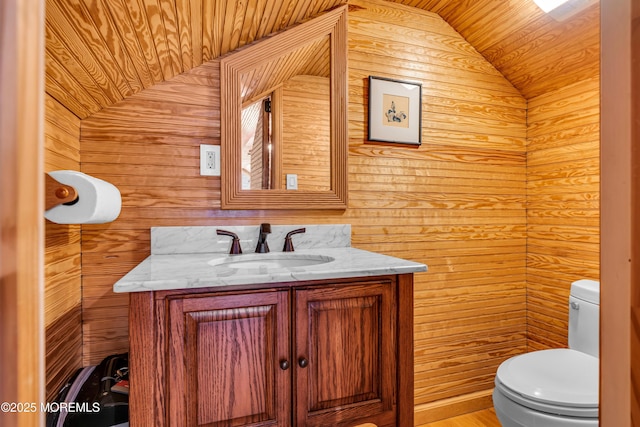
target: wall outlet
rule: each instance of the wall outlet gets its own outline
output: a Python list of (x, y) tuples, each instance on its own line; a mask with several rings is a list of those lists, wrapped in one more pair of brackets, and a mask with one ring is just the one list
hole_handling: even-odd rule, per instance
[(297, 174), (286, 174), (286, 189), (289, 190), (297, 190), (298, 188)]
[(206, 145), (202, 144), (200, 147), (200, 175), (207, 176), (220, 176), (220, 146), (214, 145)]

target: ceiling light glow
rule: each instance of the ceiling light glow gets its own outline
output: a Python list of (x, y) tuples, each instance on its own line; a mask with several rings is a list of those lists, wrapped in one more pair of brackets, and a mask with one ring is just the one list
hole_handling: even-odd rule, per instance
[(534, 0), (537, 6), (541, 9), (546, 13), (550, 12), (550, 11), (555, 9), (568, 1), (569, 0)]
[(534, 1), (538, 7), (550, 16), (557, 21), (563, 21), (568, 19), (597, 3), (601, 0), (534, 0)]

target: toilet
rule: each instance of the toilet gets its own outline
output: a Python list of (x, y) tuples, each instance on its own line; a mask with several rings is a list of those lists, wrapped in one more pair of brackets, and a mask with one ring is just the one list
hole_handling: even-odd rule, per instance
[(599, 366), (599, 282), (591, 280), (580, 280), (572, 283), (569, 301), (569, 348), (536, 351), (512, 357), (501, 364), (497, 371), (493, 396), (494, 408), (498, 418), (503, 427), (553, 427), (576, 426), (598, 426)]

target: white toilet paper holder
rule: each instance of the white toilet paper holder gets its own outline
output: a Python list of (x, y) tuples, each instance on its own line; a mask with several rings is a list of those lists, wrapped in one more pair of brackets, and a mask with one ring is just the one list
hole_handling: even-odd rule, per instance
[(58, 205), (75, 201), (78, 197), (78, 193), (74, 187), (61, 183), (45, 172), (45, 210), (48, 210)]

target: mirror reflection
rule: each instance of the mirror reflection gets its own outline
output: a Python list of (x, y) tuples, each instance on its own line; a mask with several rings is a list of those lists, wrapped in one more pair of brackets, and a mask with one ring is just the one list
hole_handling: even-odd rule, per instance
[(297, 50), (289, 63), (289, 70), (281, 70), (278, 79), (267, 79), (263, 73), (272, 71), (269, 65), (241, 74), (242, 106), (241, 139), (242, 143), (241, 188), (245, 190), (280, 189), (295, 190), (326, 191), (330, 190), (331, 155), (330, 38), (326, 36), (317, 41)]
[(241, 186), (243, 190), (252, 189), (256, 190), (263, 189), (272, 189), (275, 184), (272, 175), (272, 159), (271, 155), (273, 150), (271, 116), (270, 111), (271, 95), (242, 108), (242, 164), (241, 171), (242, 175)]

